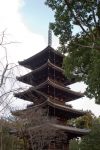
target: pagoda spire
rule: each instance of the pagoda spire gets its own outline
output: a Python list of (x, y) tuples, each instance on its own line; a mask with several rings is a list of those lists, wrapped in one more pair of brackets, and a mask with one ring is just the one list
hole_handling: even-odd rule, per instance
[(52, 31), (50, 27), (50, 23), (49, 22), (49, 26), (48, 35), (48, 46), (52, 46)]

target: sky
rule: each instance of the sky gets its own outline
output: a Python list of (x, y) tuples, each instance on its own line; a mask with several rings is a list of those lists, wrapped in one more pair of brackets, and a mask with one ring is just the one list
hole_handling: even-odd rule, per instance
[[(50, 11), (46, 5), (45, 7), (43, 0), (42, 1), (38, 0), (7, 0), (0, 0), (0, 30), (1, 32), (5, 30), (6, 30), (7, 38), (8, 41), (16, 42), (15, 44), (11, 44), (7, 47), (10, 60), (12, 60), (15, 62), (19, 61), (17, 60), (22, 60), (28, 57), (29, 57), (37, 52), (38, 52), (47, 46), (47, 37), (49, 20), (51, 23), (54, 19), (53, 18), (53, 12)], [(58, 42), (57, 38), (54, 37), (53, 47), (57, 47)], [(20, 55), (21, 52), (22, 54), (24, 50), (24, 55)], [(16, 54), (15, 52), (16, 50)]]
[[(48, 7), (44, 5), (44, 0), (0, 0), (0, 32), (5, 31), (5, 41), (8, 42), (12, 42), (12, 43), (7, 45), (7, 50), (9, 61), (10, 62), (16, 63), (25, 59), (35, 54), (43, 49), (47, 46), (48, 40), (48, 26), (49, 22), (53, 22), (54, 20), (54, 13)], [(72, 104), (74, 108), (80, 109), (89, 110), (91, 109), (93, 113), (98, 116), (100, 115), (100, 106), (95, 104), (94, 105), (94, 100), (89, 100), (85, 97), (76, 101), (76, 100), (71, 103)], [(84, 91), (85, 86), (82, 82), (81, 84), (77, 84), (72, 86), (72, 89), (78, 91)], [(57, 48), (58, 44), (59, 44), (58, 39), (58, 38), (53, 35), (52, 42), (53, 40), (52, 47)], [(18, 99), (16, 104), (15, 102), (15, 105), (20, 106), (21, 102)], [(3, 56), (4, 52), (2, 48), (1, 53)]]

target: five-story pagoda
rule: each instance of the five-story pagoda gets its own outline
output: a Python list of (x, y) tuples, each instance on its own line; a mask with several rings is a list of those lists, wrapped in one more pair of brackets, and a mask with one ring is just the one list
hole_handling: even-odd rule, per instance
[[(64, 73), (64, 69), (63, 71), (62, 66), (64, 55), (53, 49), (49, 44), (45, 49), (33, 56), (23, 61), (19, 62), (19, 64), (32, 70), (31, 72), (23, 76), (19, 77), (17, 77), (18, 80), (27, 84), (31, 85), (31, 88), (23, 92), (17, 93), (15, 93), (15, 97), (32, 102), (34, 103), (30, 106), (32, 107), (28, 107), (24, 110), (22, 111), (26, 111), (29, 109), (33, 109), (37, 107), (38, 109), (42, 108), (46, 110), (48, 113), (48, 117), (52, 118), (56, 118), (56, 123), (50, 123), (51, 126), (57, 129), (57, 132), (61, 131), (65, 133), (67, 135), (67, 139), (63, 140), (61, 144), (57, 144), (57, 140), (54, 148), (52, 144), (46, 149), (52, 149), (59, 150), (57, 149), (68, 150), (69, 148), (69, 141), (70, 139), (82, 136), (88, 133), (88, 130), (84, 129), (80, 129), (73, 127), (69, 126), (66, 124), (67, 120), (78, 117), (83, 116), (86, 112), (74, 109), (69, 105), (66, 103), (68, 102), (82, 97), (83, 95), (81, 93), (75, 92), (70, 89), (66, 86), (71, 84), (75, 81), (71, 80), (70, 81), (65, 77)], [(16, 110), (15, 114), (20, 112)]]

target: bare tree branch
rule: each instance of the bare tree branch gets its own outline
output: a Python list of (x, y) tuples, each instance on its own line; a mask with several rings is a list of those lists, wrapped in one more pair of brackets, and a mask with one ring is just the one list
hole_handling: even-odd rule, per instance
[(96, 27), (97, 25), (95, 14), (94, 9), (92, 7), (92, 12), (95, 25)]
[(3, 83), (4, 77), (8, 67), (8, 65), (7, 63), (4, 69), (1, 77), (0, 86), (1, 87)]

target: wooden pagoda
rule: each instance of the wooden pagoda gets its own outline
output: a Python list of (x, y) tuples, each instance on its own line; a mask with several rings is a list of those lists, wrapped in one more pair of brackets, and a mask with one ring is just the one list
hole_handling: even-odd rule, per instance
[[(53, 149), (58, 150), (68, 150), (69, 141), (70, 139), (82, 136), (88, 133), (88, 130), (84, 129), (79, 129), (75, 127), (69, 126), (65, 123), (66, 121), (70, 119), (79, 117), (84, 115), (86, 112), (74, 109), (69, 105), (68, 106), (67, 102), (83, 97), (83, 94), (76, 92), (73, 91), (69, 88), (67, 86), (75, 82), (75, 79), (69, 80), (65, 77), (64, 72), (62, 68), (63, 58), (64, 57), (62, 54), (55, 50), (50, 46), (48, 46), (43, 50), (35, 55), (23, 61), (19, 62), (19, 64), (32, 70), (31, 72), (23, 76), (19, 77), (16, 79), (27, 84), (31, 85), (31, 87), (27, 90), (22, 92), (16, 93), (15, 92), (15, 97), (32, 102), (34, 103), (32, 105), (27, 107), (23, 112), (28, 110), (29, 109), (33, 109), (37, 107), (38, 109), (43, 108), (48, 111), (48, 117), (52, 118), (56, 118), (57, 122), (55, 123), (50, 123), (51, 126), (55, 128), (59, 131), (63, 131), (67, 136), (67, 139), (60, 144), (55, 143), (55, 148), (53, 148), (52, 144), (46, 149), (51, 150)], [(16, 112), (18, 116), (19, 111), (16, 111)]]

